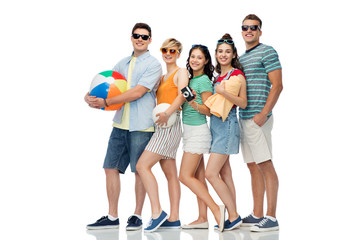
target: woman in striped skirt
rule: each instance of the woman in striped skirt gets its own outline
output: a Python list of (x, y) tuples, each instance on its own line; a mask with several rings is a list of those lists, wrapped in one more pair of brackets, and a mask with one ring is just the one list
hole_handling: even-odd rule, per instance
[[(181, 93), (181, 89), (188, 85), (188, 76), (186, 68), (179, 68), (176, 63), (182, 50), (182, 44), (174, 38), (166, 39), (161, 48), (162, 57), (166, 64), (167, 69), (167, 73), (162, 77), (160, 85), (157, 92), (157, 104), (166, 103), (170, 104), (169, 108), (163, 112), (156, 114), (159, 118), (156, 122), (156, 127), (155, 132), (137, 163), (137, 170), (141, 178), (151, 203), (152, 217), (148, 226), (143, 230), (146, 232), (152, 232), (160, 227), (165, 228), (181, 228), (179, 217), (180, 187), (178, 178), (175, 159), (177, 150), (180, 142), (182, 133), (180, 115), (180, 106), (184, 103), (185, 99)], [(158, 187), (156, 179), (151, 170), (151, 168), (158, 162), (160, 162), (161, 167), (168, 181), (168, 185), (170, 201), (170, 217), (166, 212), (162, 210), (159, 199)], [(162, 126), (166, 125), (170, 115), (176, 111), (176, 121), (172, 126), (165, 128)]]

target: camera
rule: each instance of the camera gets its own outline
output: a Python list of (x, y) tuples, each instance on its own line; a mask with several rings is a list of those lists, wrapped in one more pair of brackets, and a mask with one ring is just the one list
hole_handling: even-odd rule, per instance
[(184, 97), (187, 101), (190, 101), (194, 99), (195, 97), (193, 93), (192, 94), (192, 89), (188, 86), (187, 86), (182, 89), (181, 90), (182, 93)]

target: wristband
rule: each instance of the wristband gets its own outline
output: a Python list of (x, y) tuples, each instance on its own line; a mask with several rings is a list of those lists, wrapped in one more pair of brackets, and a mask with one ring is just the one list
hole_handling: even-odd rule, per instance
[(104, 100), (105, 106), (108, 107), (110, 106), (108, 104), (105, 98)]

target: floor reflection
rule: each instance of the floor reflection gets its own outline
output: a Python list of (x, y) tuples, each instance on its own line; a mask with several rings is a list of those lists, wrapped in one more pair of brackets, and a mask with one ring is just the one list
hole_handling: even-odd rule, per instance
[(118, 240), (119, 238), (119, 229), (103, 229), (99, 230), (87, 230), (86, 232), (90, 235), (94, 236), (96, 239), (97, 240)]
[(181, 229), (171, 229), (161, 230), (163, 229), (150, 233), (144, 233), (144, 237), (145, 235), (147, 238), (147, 240), (167, 240), (165, 239), (174, 240), (180, 240), (180, 235), (182, 231)]
[(142, 236), (143, 234), (142, 230), (139, 230), (135, 231), (126, 231), (127, 239), (128, 240), (142, 240)]
[(209, 234), (209, 230), (205, 229), (183, 229), (182, 232), (188, 234), (192, 237), (193, 240), (208, 240)]
[[(248, 228), (243, 228), (235, 230), (222, 232), (223, 233), (213, 230), (208, 230), (200, 229), (192, 230), (186, 229), (162, 230), (158, 230), (152, 233), (145, 233), (141, 230), (135, 231), (124, 231), (126, 234), (128, 240), (174, 240), (189, 239), (189, 235), (193, 240), (209, 240), (209, 236), (211, 240), (215, 239), (224, 240), (279, 240), (279, 231), (258, 233), (256, 232), (250, 232)], [(119, 229), (109, 229), (107, 230), (87, 230), (87, 234), (94, 236), (98, 240), (119, 240)]]

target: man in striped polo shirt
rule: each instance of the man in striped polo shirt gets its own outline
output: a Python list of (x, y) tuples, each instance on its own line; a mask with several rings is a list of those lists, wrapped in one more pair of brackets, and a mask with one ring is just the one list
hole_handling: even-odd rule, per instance
[[(240, 56), (240, 61), (244, 68), (247, 84), (247, 94), (248, 104), (245, 109), (240, 109), (239, 113), (241, 129), (241, 147), (244, 160), (250, 170), (254, 203), (253, 213), (243, 219), (243, 226), (251, 226), (251, 231), (272, 231), (280, 229), (276, 217), (276, 210), (278, 186), (278, 178), (272, 162), (272, 151), (271, 132), (273, 124), (272, 110), (276, 103), (282, 90), (282, 71), (277, 52), (272, 47), (260, 43), (262, 21), (255, 14), (250, 14), (243, 19), (242, 34), (246, 47), (246, 52)], [(267, 211), (264, 218), (263, 206), (265, 191), (267, 199)]]

